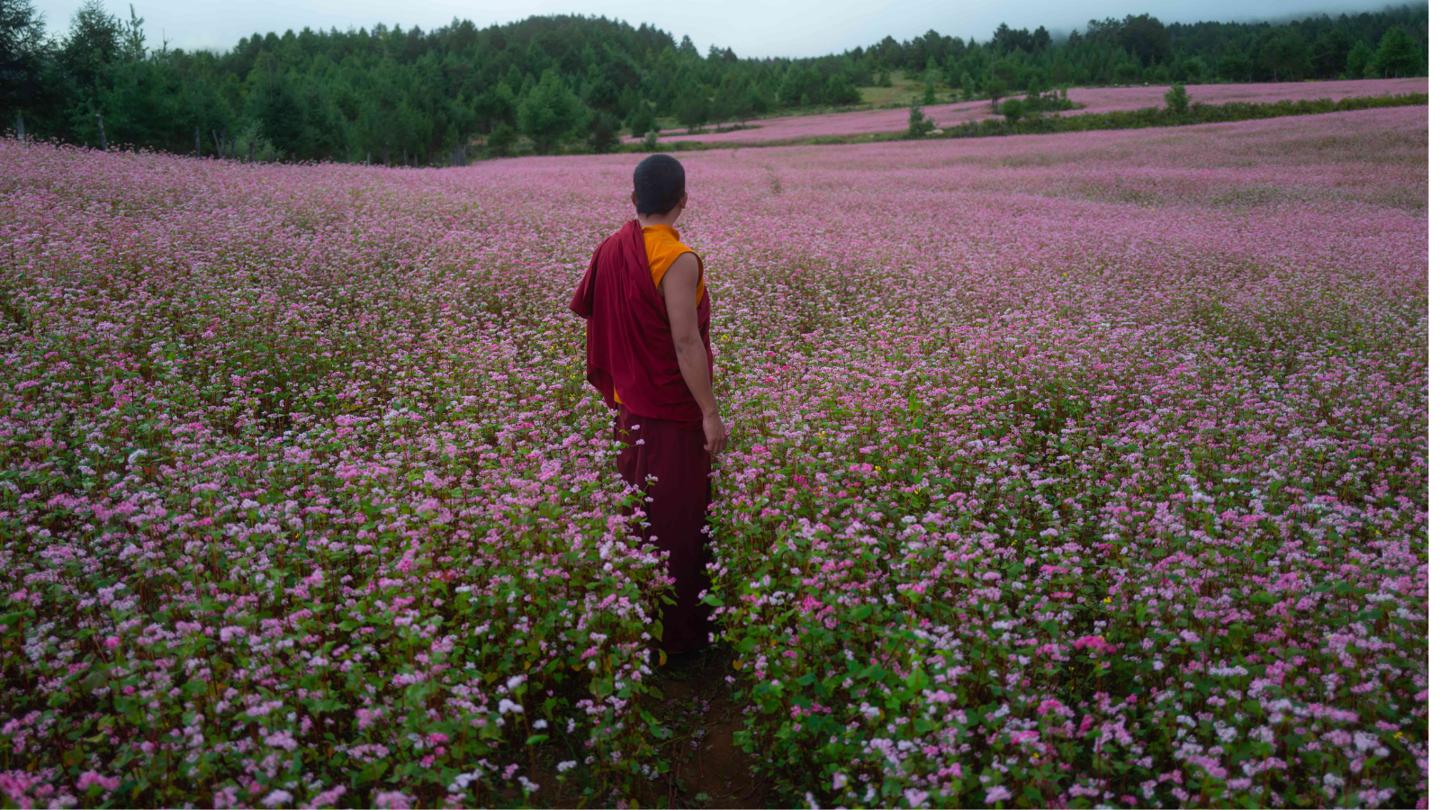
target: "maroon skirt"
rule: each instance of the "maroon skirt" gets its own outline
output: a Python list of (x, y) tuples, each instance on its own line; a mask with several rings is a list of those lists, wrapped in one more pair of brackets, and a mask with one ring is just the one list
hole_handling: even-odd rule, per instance
[[(704, 429), (688, 429), (673, 421), (634, 415), (620, 402), (614, 425), (614, 437), (625, 444), (617, 457), (617, 469), (626, 481), (641, 488), (649, 499), (642, 506), (650, 525), (642, 529), (645, 538), (668, 554), (669, 573), (674, 579), (674, 604), (659, 606), (663, 633), (659, 647), (667, 653), (688, 652), (708, 644), (713, 627), (710, 606), (699, 604), (699, 592), (710, 587), (706, 566), (712, 559), (706, 530), (711, 494), (709, 477), (711, 458), (705, 447)], [(646, 483), (647, 476), (654, 476), (655, 481)]]

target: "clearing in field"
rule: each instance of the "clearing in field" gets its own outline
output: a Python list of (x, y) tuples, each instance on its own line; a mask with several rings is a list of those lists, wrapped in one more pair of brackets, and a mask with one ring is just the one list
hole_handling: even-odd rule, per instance
[(726, 633), (711, 665), (692, 677), (648, 670), (642, 652), (648, 608), (662, 595), (661, 560), (626, 537), (608, 413), (582, 379), (583, 327), (565, 307), (594, 245), (629, 217), (630, 156), (503, 160), (452, 171), (258, 165), (0, 143), (0, 429), (5, 437), (0, 475), (0, 721), (9, 744), (0, 786), (9, 804), (427, 807), (518, 803), (917, 806), (1418, 805), (1428, 796), (1427, 109), (1408, 107), (1189, 128), (959, 141), (717, 151), (685, 156), (691, 205), (680, 232), (703, 256), (712, 297), (718, 397), (733, 433), (715, 480), (715, 593)]

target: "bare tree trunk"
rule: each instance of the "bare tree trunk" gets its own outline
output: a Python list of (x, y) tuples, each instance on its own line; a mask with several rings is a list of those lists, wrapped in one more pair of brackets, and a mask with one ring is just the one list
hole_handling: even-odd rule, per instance
[(23, 144), (25, 141), (25, 133), (23, 113), (17, 112), (17, 133), (19, 141)]
[(197, 124), (194, 131), (195, 133), (195, 158), (201, 158), (201, 141), (200, 128)]
[(224, 156), (221, 139), (217, 131), (212, 129), (212, 136), (216, 149), (217, 159), (222, 158)]
[(254, 159), (254, 143), (253, 138), (249, 144), (249, 154), (248, 161), (253, 163)]
[(96, 118), (100, 139), (100, 147), (101, 151), (107, 151), (107, 144), (103, 121), (103, 117), (97, 113)]
[(371, 153), (367, 150), (366, 156), (366, 160), (365, 164), (368, 168), (371, 164)]

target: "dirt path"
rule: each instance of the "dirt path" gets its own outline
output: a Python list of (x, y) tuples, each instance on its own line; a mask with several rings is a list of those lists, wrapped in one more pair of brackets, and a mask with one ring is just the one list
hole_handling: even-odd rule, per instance
[[(636, 798), (642, 808), (738, 808), (742, 810), (778, 806), (768, 783), (751, 772), (752, 759), (734, 744), (733, 733), (743, 728), (742, 703), (733, 699), (739, 683), (732, 665), (735, 655), (730, 649), (710, 649), (686, 664), (670, 662), (651, 676), (650, 683), (659, 689), (663, 697), (644, 696), (639, 702), (674, 734), (660, 749), (660, 759), (670, 764), (669, 772), (642, 786)], [(553, 757), (541, 758), (526, 776), (540, 787), (526, 803), (517, 788), (512, 787), (503, 794), (510, 803), (540, 807), (574, 807), (582, 800), (572, 787), (555, 778)]]
[(662, 666), (653, 681), (666, 697), (655, 701), (651, 711), (676, 733), (667, 755), (673, 770), (656, 784), (665, 792), (656, 799), (669, 799), (663, 806), (675, 808), (759, 808), (775, 806), (768, 785), (751, 773), (752, 759), (734, 744), (733, 734), (743, 727), (742, 704), (734, 700), (735, 683), (726, 683), (726, 677), (735, 675), (731, 665), (733, 652), (723, 649), (711, 649), (688, 667)]

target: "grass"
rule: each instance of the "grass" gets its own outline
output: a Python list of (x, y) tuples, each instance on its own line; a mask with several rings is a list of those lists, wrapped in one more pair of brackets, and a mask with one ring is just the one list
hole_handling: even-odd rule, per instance
[[(895, 70), (890, 73), (892, 87), (860, 87), (862, 103), (874, 108), (908, 106), (923, 93), (923, 81), (906, 79), (903, 71)], [(937, 84), (937, 94), (940, 92)]]

